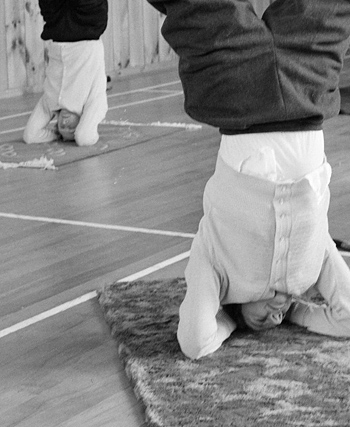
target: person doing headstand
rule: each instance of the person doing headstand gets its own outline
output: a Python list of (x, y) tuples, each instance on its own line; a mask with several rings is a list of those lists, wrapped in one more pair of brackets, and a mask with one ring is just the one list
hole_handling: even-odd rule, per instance
[[(191, 247), (190, 257), (185, 273), (187, 291), (179, 310), (178, 340), (183, 353), (190, 358), (197, 359), (216, 351), (237, 328), (244, 326), (257, 331), (278, 326), (287, 314), (289, 321), (315, 332), (333, 336), (350, 337), (350, 271), (328, 233), (329, 184), (332, 171), (324, 152), (323, 121), (338, 114), (340, 105), (338, 84), (344, 56), (349, 46), (350, 26), (350, 0), (277, 0), (269, 6), (261, 18), (257, 17), (249, 0), (147, 0), (166, 16), (162, 29), (164, 37), (179, 56), (179, 74), (183, 85), (186, 112), (194, 119), (219, 128), (222, 136), (214, 175), (208, 180), (203, 197), (204, 214)], [(326, 305), (313, 306), (309, 301), (316, 291), (324, 298)], [(231, 308), (240, 307), (239, 314)]]
[[(61, 138), (66, 141), (75, 141), (79, 146), (92, 145), (99, 140), (98, 125), (104, 118), (108, 108), (106, 90), (106, 80), (104, 54), (104, 47), (100, 37), (106, 29), (108, 17), (108, 0), (39, 0), (40, 11), (45, 22), (41, 38), (45, 40), (49, 58), (44, 84), (44, 92), (32, 113), (24, 130), (23, 139), (27, 144), (49, 142)], [(53, 117), (57, 117), (57, 125), (51, 129), (49, 125)]]

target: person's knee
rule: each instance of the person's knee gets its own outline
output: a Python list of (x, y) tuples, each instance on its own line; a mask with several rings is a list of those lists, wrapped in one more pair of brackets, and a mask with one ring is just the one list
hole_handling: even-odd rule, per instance
[(27, 133), (23, 133), (23, 140), (26, 144), (30, 144), (33, 143), (33, 142), (30, 137), (29, 137)]
[(184, 328), (179, 327), (177, 333), (177, 339), (182, 352), (185, 356), (191, 359), (199, 359), (202, 355), (202, 351), (203, 349), (200, 341), (197, 336), (190, 336)]
[(27, 127), (26, 127), (23, 133), (23, 141), (27, 144), (32, 144), (36, 142), (35, 134)]

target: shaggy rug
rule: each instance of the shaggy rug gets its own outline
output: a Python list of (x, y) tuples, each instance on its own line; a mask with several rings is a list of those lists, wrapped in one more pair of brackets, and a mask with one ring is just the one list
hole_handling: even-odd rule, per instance
[(216, 353), (196, 361), (191, 361), (182, 355), (176, 339), (178, 316), (178, 307), (183, 298), (185, 290), (184, 278), (163, 281), (141, 281), (126, 283), (115, 283), (99, 291), (99, 302), (112, 333), (118, 344), (120, 355), (125, 365), (126, 372), (133, 384), (136, 396), (144, 403), (147, 425), (154, 427), (183, 427), (187, 426), (210, 427), (243, 427), (330, 426), (345, 427), (350, 425), (350, 341), (311, 334), (300, 328), (290, 325), (283, 325), (275, 329), (258, 333), (234, 333)]

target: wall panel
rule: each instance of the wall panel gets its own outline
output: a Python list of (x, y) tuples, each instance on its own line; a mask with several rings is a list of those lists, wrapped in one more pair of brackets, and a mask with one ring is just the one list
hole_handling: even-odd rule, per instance
[[(148, 4), (146, 0), (109, 0), (109, 21), (106, 31), (102, 37), (105, 48), (106, 71), (113, 77), (124, 74), (141, 72), (145, 70), (176, 65), (176, 56), (162, 36), (160, 31), (164, 17)], [(44, 77), (46, 63), (45, 46), (40, 37), (42, 31), (43, 23), (38, 4), (38, 0), (0, 0), (0, 97), (16, 95), (26, 92), (36, 92), (41, 91)], [(250, 0), (259, 16), (273, 0)]]
[(0, 94), (6, 92), (8, 88), (8, 78), (7, 55), (6, 43), (5, 20), (5, 3), (0, 0)]
[(17, 87), (25, 87), (27, 83), (26, 64), (25, 28), (25, 17), (23, 3), (18, 0), (3, 0), (5, 8), (4, 14), (5, 18), (5, 23), (4, 42), (7, 59), (7, 85), (8, 89), (13, 89)]
[[(145, 70), (167, 66), (174, 66), (176, 62), (176, 56), (163, 39), (159, 30), (161, 19), (159, 13), (144, 0), (109, 0), (109, 21), (106, 31), (102, 37), (105, 48), (106, 71), (113, 77), (124, 74), (141, 72)], [(38, 0), (0, 0), (0, 97), (12, 96), (28, 92), (37, 92), (42, 90), (46, 63), (45, 58), (45, 45), (40, 36), (43, 27), (43, 23), (38, 4)]]

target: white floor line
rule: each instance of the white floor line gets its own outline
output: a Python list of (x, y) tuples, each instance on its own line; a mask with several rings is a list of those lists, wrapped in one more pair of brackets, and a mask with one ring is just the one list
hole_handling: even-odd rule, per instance
[(116, 97), (121, 96), (138, 93), (140, 92), (151, 91), (151, 90), (160, 88), (173, 85), (175, 84), (179, 84), (180, 82), (180, 80), (176, 80), (174, 81), (173, 81), (161, 84), (150, 86), (143, 88), (136, 89), (123, 92), (121, 92), (113, 94), (109, 94), (108, 97), (108, 98), (112, 98)]
[(0, 132), (0, 135), (11, 133), (22, 131), (24, 130), (24, 127), (19, 127), (21, 128), (15, 128), (3, 131)]
[(12, 115), (4, 116), (0, 117), (0, 121), (4, 120), (13, 119), (11, 118), (16, 118), (28, 115), (32, 112), (30, 111), (26, 111), (28, 112), (17, 113)]
[[(51, 309), (41, 313), (26, 320), (4, 329), (0, 331), (0, 338), (2, 338), (32, 325), (46, 319), (63, 312), (71, 308), (81, 304), (96, 297), (97, 295), (97, 291), (92, 291), (73, 300), (69, 301)], [(148, 268), (119, 280), (117, 282), (128, 282), (137, 280), (164, 268), (176, 263), (189, 257), (190, 250), (162, 262), (156, 264)]]
[(140, 92), (151, 93), (172, 93), (179, 92), (179, 89), (145, 89)]
[[(107, 95), (107, 98), (111, 98), (128, 95), (131, 94), (143, 92), (152, 91), (152, 89), (155, 89), (180, 83), (179, 79), (174, 81), (173, 81), (157, 85), (150, 86), (143, 88), (136, 89)], [(16, 114), (0, 117), (0, 121), (24, 116), (31, 114), (31, 110), (27, 112), (17, 113)]]
[[(194, 233), (187, 233), (172, 231), (153, 229), (141, 228), (137, 227), (121, 226), (108, 224), (104, 224), (80, 221), (59, 219), (55, 218), (33, 216), (9, 213), (0, 212), (0, 217), (13, 219), (17, 219), (50, 223), (53, 223), (65, 225), (73, 225), (94, 228), (122, 231), (133, 232), (138, 233), (160, 235), (172, 237), (192, 238), (196, 237)], [(343, 257), (350, 257), (350, 252), (339, 251)]]
[(145, 123), (135, 122), (131, 122), (127, 120), (104, 120), (99, 124), (104, 125), (120, 126), (131, 127), (163, 127), (178, 128), (182, 128), (188, 130), (196, 130), (201, 129), (204, 127), (201, 125), (189, 123), (169, 122), (153, 122)]
[(136, 101), (118, 105), (113, 107), (109, 107), (108, 111), (112, 111), (113, 110), (127, 107), (131, 106), (144, 104), (149, 102), (161, 100), (177, 96), (181, 95), (183, 94), (182, 90), (177, 92), (166, 95), (161, 96), (147, 99), (139, 101)]
[(195, 235), (191, 233), (185, 233), (173, 231), (161, 230), (136, 227), (123, 226), (108, 224), (104, 224), (88, 222), (80, 221), (68, 220), (53, 218), (45, 217), (41, 217), (0, 212), (0, 217), (13, 219), (17, 219), (50, 223), (53, 223), (65, 225), (72, 225), (86, 227), (103, 229), (120, 231), (124, 231), (138, 233), (158, 235), (173, 237), (194, 238)]

